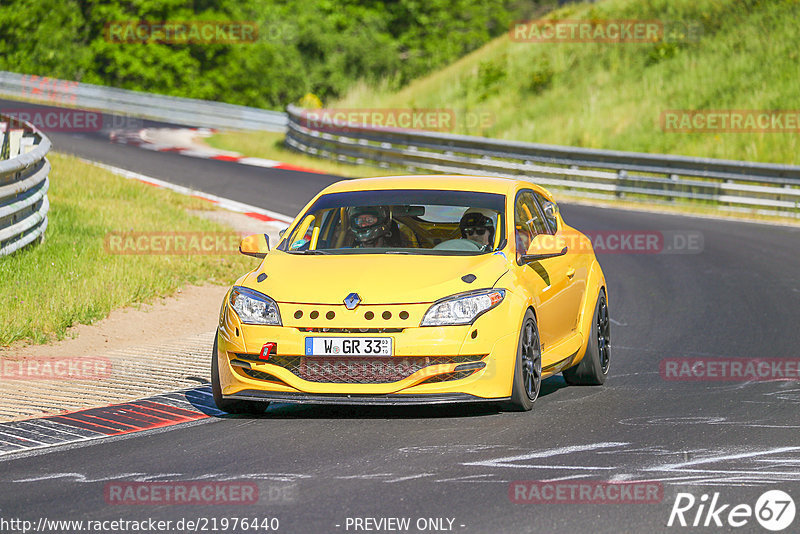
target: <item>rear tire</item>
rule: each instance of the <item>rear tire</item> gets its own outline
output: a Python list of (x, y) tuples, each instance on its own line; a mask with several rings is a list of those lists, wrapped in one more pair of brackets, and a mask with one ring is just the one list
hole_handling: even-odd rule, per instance
[(523, 320), (518, 344), (511, 397), (504, 407), (507, 411), (528, 411), (532, 409), (533, 404), (540, 392), (542, 371), (541, 364), (541, 348), (537, 324), (532, 310), (527, 310)]
[(608, 375), (610, 360), (611, 341), (610, 332), (610, 319), (604, 290), (600, 290), (594, 313), (590, 336), (585, 355), (578, 365), (565, 369), (562, 373), (565, 380), (569, 385), (603, 385)]
[(224, 399), (222, 393), (219, 375), (218, 360), (218, 349), (217, 334), (215, 337), (212, 351), (211, 374), (211, 379), (212, 395), (217, 408), (228, 413), (235, 414), (258, 414), (262, 413), (267, 409), (269, 402), (248, 401)]

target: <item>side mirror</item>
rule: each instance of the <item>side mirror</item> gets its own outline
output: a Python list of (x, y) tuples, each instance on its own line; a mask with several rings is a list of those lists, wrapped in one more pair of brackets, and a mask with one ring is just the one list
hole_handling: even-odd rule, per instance
[(524, 264), (536, 261), (565, 255), (569, 249), (566, 245), (566, 241), (563, 237), (549, 234), (538, 234), (533, 238), (527, 251), (520, 259), (520, 264)]
[(288, 227), (281, 229), (279, 232), (279, 237), (281, 237), (282, 238), (286, 232), (289, 228), (290, 227)]
[(255, 234), (246, 237), (242, 240), (239, 247), (239, 251), (241, 254), (259, 258), (264, 258), (269, 251), (269, 237), (265, 234)]

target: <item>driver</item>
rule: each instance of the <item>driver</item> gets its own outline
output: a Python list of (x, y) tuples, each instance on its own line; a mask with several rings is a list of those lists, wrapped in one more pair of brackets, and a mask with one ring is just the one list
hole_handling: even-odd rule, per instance
[(405, 247), (404, 239), (399, 228), (392, 218), (390, 209), (385, 206), (358, 206), (349, 208), (349, 227), (355, 239), (355, 247)]
[(459, 226), (461, 232), (462, 238), (471, 240), (480, 246), (482, 250), (486, 251), (491, 249), (494, 243), (494, 235), (495, 231), (494, 222), (495, 212), (489, 209), (483, 208), (470, 208), (465, 212), (460, 221)]

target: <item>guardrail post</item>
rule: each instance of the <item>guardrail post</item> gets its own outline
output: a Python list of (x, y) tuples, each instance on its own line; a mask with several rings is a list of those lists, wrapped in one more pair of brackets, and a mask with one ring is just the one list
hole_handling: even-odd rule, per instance
[(34, 138), (30, 137), (26, 137), (22, 136), (24, 137), (20, 141), (20, 154), (25, 154), (32, 150), (34, 146)]
[(620, 169), (617, 173), (617, 188), (615, 191), (615, 195), (619, 198), (623, 198), (626, 194), (620, 190), (620, 187), (626, 182), (628, 174), (626, 170)]
[(9, 126), (9, 122), (0, 122), (0, 160), (7, 159), (7, 146), (8, 138), (7, 131)]

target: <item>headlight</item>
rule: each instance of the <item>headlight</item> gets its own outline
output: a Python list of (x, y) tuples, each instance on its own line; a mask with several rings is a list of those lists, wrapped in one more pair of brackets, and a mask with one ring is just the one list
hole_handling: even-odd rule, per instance
[(240, 319), (245, 324), (272, 325), (282, 325), (277, 304), (267, 296), (252, 290), (242, 287), (234, 286), (229, 299), (229, 303)]
[(424, 315), (420, 326), (462, 325), (471, 323), (479, 316), (499, 304), (504, 298), (505, 290), (498, 289), (494, 290), (482, 290), (448, 297), (433, 304)]

